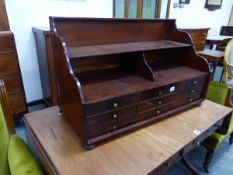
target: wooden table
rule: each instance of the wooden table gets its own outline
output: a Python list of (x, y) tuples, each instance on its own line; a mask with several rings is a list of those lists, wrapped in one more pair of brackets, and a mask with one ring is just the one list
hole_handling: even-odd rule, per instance
[(207, 36), (206, 40), (206, 44), (209, 44), (210, 45), (210, 49), (213, 49), (213, 45), (222, 45), (227, 41), (233, 37), (231, 36), (217, 35), (213, 35), (211, 36)]
[(178, 160), (183, 157), (186, 164), (185, 154), (194, 148), (210, 134), (222, 125), (224, 116), (228, 118), (231, 114), (231, 109), (206, 100), (201, 105), (166, 119), (117, 138), (106, 143), (106, 142), (89, 151), (84, 150), (79, 139), (74, 132), (69, 126), (63, 116), (58, 116), (58, 106), (52, 107), (39, 111), (27, 114), (25, 116), (26, 131), (29, 143), (33, 146), (41, 159), (48, 174), (53, 174), (72, 175), (76, 174), (85, 175), (108, 175), (112, 174), (116, 175), (131, 174), (135, 175), (152, 174), (159, 174), (164, 171)]

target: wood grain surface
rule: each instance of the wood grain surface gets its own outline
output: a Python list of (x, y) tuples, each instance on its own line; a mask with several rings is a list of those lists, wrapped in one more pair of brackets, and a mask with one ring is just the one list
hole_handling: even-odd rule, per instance
[(64, 116), (57, 116), (59, 109), (57, 106), (31, 113), (25, 115), (27, 134), (36, 141), (43, 153), (42, 159), (46, 158), (56, 172), (52, 172), (55, 174), (71, 175), (75, 174), (90, 175), (108, 175), (112, 174), (116, 175), (129, 174), (140, 175), (149, 173), (172, 156), (183, 149), (188, 144), (193, 141), (200, 134), (199, 136), (214, 124), (231, 112), (231, 108), (225, 107), (206, 100), (202, 104), (202, 105), (183, 112), (178, 114), (173, 117), (166, 119), (117, 138), (106, 143), (99, 145), (95, 148), (89, 151), (88, 151), (83, 148), (79, 139), (75, 133), (67, 123)]

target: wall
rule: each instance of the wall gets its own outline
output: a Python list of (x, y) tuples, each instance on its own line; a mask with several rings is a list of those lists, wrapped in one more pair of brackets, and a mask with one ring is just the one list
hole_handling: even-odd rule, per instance
[(43, 98), (42, 97), (41, 86), (35, 45), (34, 38), (32, 31), (32, 27), (40, 27), (49, 26), (48, 16), (62, 16), (97, 17), (112, 17), (112, 0), (6, 0), (6, 5), (10, 26), (15, 35), (16, 43), (23, 80), (24, 86), (26, 93), (27, 102), (29, 102)]
[(231, 15), (228, 25), (233, 26), (233, 6), (232, 8)]
[(214, 11), (209, 11), (206, 9), (204, 7), (206, 0), (190, 0), (190, 4), (184, 6), (184, 8), (173, 8), (173, 4), (178, 2), (178, 0), (171, 0), (170, 14), (169, 18), (176, 18), (177, 20), (177, 26), (183, 28), (188, 28), (197, 27), (195, 28), (202, 27), (210, 27), (211, 29), (208, 34), (218, 34), (221, 26), (223, 25), (227, 25), (229, 20), (230, 15), (233, 2), (232, 0), (223, 0), (222, 6), (221, 9), (218, 9)]

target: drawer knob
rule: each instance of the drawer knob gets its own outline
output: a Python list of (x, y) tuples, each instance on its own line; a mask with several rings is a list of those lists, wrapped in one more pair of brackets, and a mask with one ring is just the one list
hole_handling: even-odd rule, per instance
[(117, 116), (116, 114), (113, 114), (113, 117), (114, 119), (118, 117)]
[(162, 113), (158, 110), (156, 110), (156, 114), (160, 115), (158, 114)]
[(195, 141), (194, 143), (196, 146), (200, 146), (200, 142), (199, 141)]
[(158, 91), (158, 95), (161, 96), (162, 95), (162, 91)]
[(192, 88), (191, 93), (195, 93), (195, 89), (194, 91)]
[(158, 101), (158, 105), (161, 105), (162, 103), (162, 101)]
[(189, 102), (192, 102), (194, 100), (191, 98), (190, 97)]
[(165, 164), (168, 168), (171, 164), (171, 162), (168, 162)]
[(117, 129), (117, 126), (113, 125), (113, 130)]
[(195, 85), (198, 83), (195, 79), (193, 82), (194, 86)]
[(116, 108), (118, 107), (118, 103), (113, 103), (113, 107)]

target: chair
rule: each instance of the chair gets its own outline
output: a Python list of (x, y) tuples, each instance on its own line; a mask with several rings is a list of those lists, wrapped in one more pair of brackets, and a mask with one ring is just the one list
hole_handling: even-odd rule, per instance
[(0, 139), (1, 137), (0, 146), (0, 163), (1, 161), (0, 170), (0, 175), (43, 175), (42, 171), (41, 170), (35, 159), (33, 158), (32, 154), (23, 140), (19, 137), (11, 133), (15, 133), (14, 122), (13, 124), (12, 115), (11, 116), (10, 113), (8, 101), (5, 88), (4, 83), (1, 79), (0, 81), (0, 135)]
[[(206, 148), (207, 152), (205, 158), (204, 164), (204, 168), (207, 173), (210, 171), (208, 169), (213, 155), (215, 151), (218, 147), (224, 140), (226, 137), (230, 135), (229, 142), (231, 144), (232, 144), (233, 136), (233, 117), (231, 117), (229, 126), (225, 135), (222, 135), (217, 132), (215, 132), (205, 140), (202, 143), (202, 145)], [(228, 100), (230, 101), (230, 90), (226, 84), (223, 84), (216, 82), (211, 81), (209, 85), (206, 98), (209, 100), (219, 104), (224, 105), (227, 103), (229, 103)]]
[(227, 84), (232, 88), (233, 88), (233, 39), (231, 39), (228, 43), (225, 50), (224, 57), (224, 82)]

